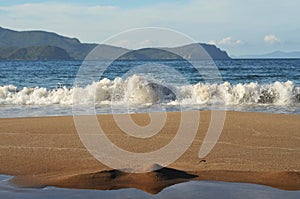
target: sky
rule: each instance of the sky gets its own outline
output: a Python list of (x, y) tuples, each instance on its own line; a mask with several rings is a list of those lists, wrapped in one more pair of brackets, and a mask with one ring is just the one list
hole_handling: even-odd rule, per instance
[(129, 29), (147, 27), (159, 27), (171, 29), (184, 33), (199, 42), (203, 42), (217, 45), (221, 49), (225, 50), (232, 56), (263, 54), (278, 50), (290, 52), (291, 51), (300, 51), (300, 12), (298, 11), (300, 7), (300, 0), (294, 0), (285, 1), (279, 0), (253, 0), (248, 2), (239, 0), (139, 0), (70, 0), (60, 1), (26, 0), (18, 0), (14, 1), (0, 0), (0, 27), (18, 30), (41, 30), (53, 32), (66, 36), (78, 38), (81, 42), (100, 43), (104, 40), (116, 34)]

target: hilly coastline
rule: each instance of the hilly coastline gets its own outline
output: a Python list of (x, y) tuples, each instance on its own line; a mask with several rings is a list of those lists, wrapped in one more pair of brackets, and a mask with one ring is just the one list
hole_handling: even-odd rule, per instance
[(28, 47), (20, 48), (16, 47), (0, 48), (0, 59), (11, 60), (73, 60), (73, 59), (64, 49), (54, 46), (30, 46), (32, 47)]
[[(77, 38), (71, 38), (59, 35), (55, 33), (43, 31), (16, 31), (0, 27), (0, 60), (84, 60), (85, 58), (98, 44), (82, 43)], [(222, 60), (231, 59), (226, 52), (221, 50), (214, 45), (200, 43), (192, 44), (174, 48), (164, 48), (160, 49), (152, 48), (136, 50), (132, 50), (108, 45), (101, 45), (101, 48), (105, 53), (101, 55), (100, 59), (108, 59), (113, 58), (117, 55), (124, 54), (120, 59), (133, 60), (170, 60), (179, 58), (176, 53), (182, 54), (184, 59), (190, 59), (194, 60), (206, 58), (208, 55), (198, 55), (196, 50), (198, 49), (199, 45), (214, 59)]]

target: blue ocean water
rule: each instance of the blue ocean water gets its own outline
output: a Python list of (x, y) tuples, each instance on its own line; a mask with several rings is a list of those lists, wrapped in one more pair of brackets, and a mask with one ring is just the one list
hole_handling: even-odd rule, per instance
[[(82, 105), (94, 103), (97, 113), (126, 112), (146, 112), (150, 109), (154, 111), (163, 109), (170, 111), (197, 109), (225, 109), (243, 111), (252, 111), (300, 114), (300, 59), (235, 59), (231, 60), (220, 60), (214, 62), (218, 70), (205, 61), (192, 62), (194, 68), (188, 63), (181, 60), (175, 61), (118, 61), (110, 65), (105, 71), (101, 71), (96, 67), (87, 68), (86, 77), (79, 77), (78, 72), (83, 63), (82, 61), (0, 61), (0, 117), (44, 116), (49, 115), (72, 115), (73, 96), (74, 92), (81, 93), (82, 99), (78, 102)], [(167, 68), (174, 69), (178, 74), (182, 75), (182, 79), (178, 78), (176, 73), (171, 73)], [(87, 80), (82, 84), (75, 80), (79, 78)], [(138, 66), (144, 66), (139, 71)]]

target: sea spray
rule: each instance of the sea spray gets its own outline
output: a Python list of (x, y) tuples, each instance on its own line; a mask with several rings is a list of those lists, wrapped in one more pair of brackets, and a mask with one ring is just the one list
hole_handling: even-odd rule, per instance
[(93, 103), (98, 106), (105, 104), (125, 104), (130, 106), (155, 104), (176, 105), (208, 105), (212, 104), (235, 105), (260, 105), (262, 104), (284, 106), (299, 104), (300, 98), (300, 88), (294, 85), (293, 81), (281, 82), (276, 82), (268, 84), (259, 84), (255, 82), (241, 84), (230, 84), (228, 81), (221, 84), (208, 84), (200, 82), (195, 84), (187, 85), (179, 85), (170, 87), (165, 85), (153, 82), (142, 76), (137, 75), (133, 75), (125, 79), (118, 78), (111, 80), (105, 78), (97, 82), (94, 82), (84, 87), (79, 87), (75, 86), (70, 88), (64, 86), (53, 89), (49, 89), (42, 87), (38, 87), (32, 88), (28, 87), (18, 88), (13, 85), (8, 85), (0, 86), (0, 104), (5, 105), (51, 105), (55, 104), (66, 105), (73, 105), (73, 92), (79, 93), (80, 99), (78, 100), (80, 104), (86, 104)]

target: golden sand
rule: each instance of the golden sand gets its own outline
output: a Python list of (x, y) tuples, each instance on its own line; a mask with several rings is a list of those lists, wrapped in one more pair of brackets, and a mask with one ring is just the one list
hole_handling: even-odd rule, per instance
[[(227, 112), (225, 124), (221, 136), (212, 151), (203, 159), (198, 158), (199, 150), (209, 125), (211, 111), (201, 111), (200, 126), (195, 139), (186, 152), (175, 162), (163, 169), (147, 173), (132, 174), (112, 169), (99, 162), (86, 150), (77, 133), (72, 116), (64, 117), (49, 117), (0, 119), (0, 173), (17, 176), (13, 181), (20, 186), (38, 187), (51, 186), (91, 189), (113, 189), (135, 187), (151, 193), (156, 193), (170, 185), (190, 180), (215, 180), (233, 182), (245, 182), (262, 184), (289, 190), (300, 190), (300, 115), (292, 115), (261, 113)], [(98, 118), (108, 138), (116, 145), (126, 150), (134, 152), (147, 152), (159, 149), (172, 140), (176, 134), (180, 121), (180, 113), (168, 113), (168, 117), (164, 128), (153, 137), (144, 139), (129, 136), (122, 132), (115, 123), (112, 115), (99, 115)], [(135, 114), (131, 117), (138, 125), (147, 125), (150, 121), (147, 114)]]

